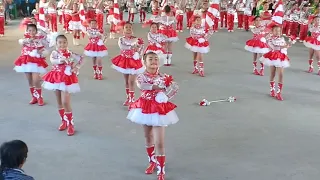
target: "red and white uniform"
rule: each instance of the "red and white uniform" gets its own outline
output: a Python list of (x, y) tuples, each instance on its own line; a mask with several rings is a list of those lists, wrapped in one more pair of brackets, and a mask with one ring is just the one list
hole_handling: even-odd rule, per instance
[(186, 38), (186, 42), (185, 47), (188, 49), (193, 52), (202, 53), (208, 53), (210, 50), (210, 45), (207, 39), (207, 35), (205, 28), (201, 26), (194, 26), (190, 29), (190, 33), (191, 37)]
[(300, 10), (301, 9), (297, 8), (293, 10), (292, 11), (290, 15), (291, 22), (290, 25), (290, 35), (294, 36), (295, 37), (299, 36), (298, 35), (299, 22), (300, 16)]
[(253, 34), (253, 38), (248, 40), (246, 43), (245, 50), (246, 50), (253, 53), (264, 54), (270, 51), (269, 46), (267, 43), (265, 36), (265, 26), (261, 26), (259, 27), (255, 27), (251, 29), (251, 30)]
[(140, 18), (140, 22), (144, 22), (146, 17), (146, 12), (148, 7), (147, 5), (147, 1), (145, 0), (139, 0), (139, 8)]
[(103, 33), (103, 32), (98, 29), (93, 29), (91, 28), (87, 30), (87, 33), (89, 38), (89, 42), (84, 49), (84, 54), (89, 57), (103, 57), (108, 55), (107, 47), (104, 44), (103, 39), (102, 41)]
[(267, 53), (263, 55), (260, 59), (261, 62), (265, 65), (269, 66), (273, 66), (282, 68), (286, 68), (290, 66), (289, 59), (287, 55), (287, 48), (283, 48), (280, 46), (285, 46), (286, 44), (286, 42), (284, 38), (279, 36), (273, 36), (268, 40), (268, 44), (271, 50)]
[(50, 17), (50, 21), (51, 31), (53, 32), (57, 32), (57, 13), (56, 6), (54, 5), (50, 5), (52, 6), (48, 7), (48, 13)]
[[(143, 44), (144, 44), (142, 39), (132, 36), (130, 37), (120, 37), (118, 43), (119, 46), (121, 51), (121, 54), (113, 58), (112, 59), (112, 68), (113, 68), (119, 72), (125, 74), (139, 74), (143, 72), (144, 72), (145, 68), (143, 66), (140, 56), (142, 52), (143, 48)], [(139, 47), (138, 51), (135, 50), (135, 46), (139, 46)]]
[(167, 37), (166, 42), (177, 42), (179, 40), (178, 37), (176, 30), (174, 29), (174, 25), (175, 21), (174, 17), (165, 15), (166, 16), (161, 16), (157, 22), (160, 24), (159, 29), (159, 33), (160, 33)]
[(71, 30), (69, 28), (70, 25), (69, 22), (71, 22), (72, 18), (72, 10), (68, 9), (65, 7), (64, 12), (64, 29), (67, 31)]
[(176, 22), (177, 22), (176, 26), (176, 30), (178, 31), (182, 31), (183, 29), (183, 22), (184, 12), (182, 10), (178, 9), (176, 11)]
[(163, 54), (165, 53), (163, 47), (162, 48), (162, 44), (165, 40), (167, 38), (163, 35), (159, 33), (155, 33), (149, 32), (147, 37), (148, 39), (148, 43), (149, 43), (145, 51), (145, 53), (152, 52), (153, 52), (159, 55), (159, 54)]
[(5, 32), (5, 28), (4, 30), (5, 26), (5, 17), (4, 12), (0, 12), (0, 36), (3, 36)]
[(65, 6), (65, 2), (62, 0), (60, 0), (57, 5), (58, 11), (57, 9), (57, 14), (59, 18), (59, 23), (62, 24), (63, 16), (64, 12), (63, 11), (63, 7)]
[(234, 29), (234, 16), (236, 12), (236, 11), (233, 7), (233, 5), (228, 5), (227, 14), (228, 30), (230, 32), (232, 32)]
[(30, 38), (19, 39), (19, 44), (23, 46), (22, 47), (21, 55), (16, 59), (14, 63), (15, 65), (14, 69), (16, 72), (29, 73), (45, 73), (48, 65), (46, 62), (45, 57), (44, 55), (39, 53), (39, 51), (43, 50), (47, 47), (47, 43), (44, 39), (39, 37), (31, 40)]
[(134, 17), (136, 12), (136, 8), (133, 0), (128, 0), (127, 4), (129, 16), (128, 14), (128, 22), (132, 22), (133, 24), (134, 20)]
[(193, 2), (190, 0), (188, 0), (186, 6), (186, 11), (187, 25), (187, 29), (188, 29), (192, 26), (192, 22), (193, 10), (192, 12), (193, 6)]
[(261, 10), (260, 15), (261, 16), (266, 16), (260, 19), (264, 20), (263, 21), (263, 24), (268, 24), (271, 20), (272, 15), (272, 11), (271, 10), (267, 10), (265, 11)]
[(313, 50), (319, 51), (320, 49), (320, 26), (311, 26), (309, 29), (310, 33), (311, 31), (311, 36), (306, 37), (303, 43), (304, 43), (304, 45), (308, 48), (315, 49)]
[(76, 73), (72, 72), (71, 73), (71, 68), (74, 64), (79, 64), (81, 63), (83, 59), (81, 56), (74, 53), (68, 50), (55, 50), (51, 53), (50, 57), (50, 60), (53, 66), (51, 70), (46, 74), (43, 77), (43, 81), (44, 81), (42, 85), (44, 89), (51, 90), (58, 90), (70, 93), (73, 93), (80, 92), (80, 87), (78, 83), (78, 78)]
[(158, 73), (152, 74), (146, 72), (138, 75), (137, 80), (137, 85), (140, 90), (141, 88), (141, 95), (139, 99), (138, 99), (129, 106), (129, 112), (127, 118), (133, 122), (138, 124), (150, 126), (166, 126), (177, 123), (179, 119), (174, 109), (178, 106), (168, 101), (169, 99), (167, 95), (161, 90), (152, 90), (152, 85), (158, 85), (159, 81), (161, 81), (162, 75)]
[(72, 18), (70, 22), (69, 23), (69, 29), (72, 30), (81, 30), (83, 29), (79, 13), (77, 12), (73, 12), (71, 16)]
[(253, 2), (251, 3), (247, 3), (247, 4), (244, 10), (244, 28), (247, 32), (249, 29), (249, 20), (252, 15), (253, 3)]
[(95, 13), (96, 11), (96, 17), (98, 28), (98, 29), (103, 30), (103, 17), (104, 19), (103, 15), (104, 15), (102, 10), (98, 8), (97, 7)]
[(224, 2), (223, 0), (220, 4), (220, 24), (221, 22), (220, 26), (222, 29), (223, 25), (226, 29), (227, 27), (227, 14), (228, 6), (228, 2), (224, 0)]
[(300, 14), (299, 23), (300, 27), (299, 32), (300, 30), (299, 35), (299, 39), (300, 41), (304, 41), (308, 34), (308, 26), (309, 26), (308, 22), (308, 18), (306, 16), (307, 11), (306, 13), (306, 11), (302, 11)]
[(241, 2), (239, 2), (236, 7), (238, 22), (238, 28), (241, 29), (243, 28), (244, 12), (245, 8), (245, 3)]
[(286, 11), (283, 18), (282, 33), (285, 35), (289, 35), (289, 32), (292, 20), (291, 21), (290, 14), (291, 12), (290, 11)]

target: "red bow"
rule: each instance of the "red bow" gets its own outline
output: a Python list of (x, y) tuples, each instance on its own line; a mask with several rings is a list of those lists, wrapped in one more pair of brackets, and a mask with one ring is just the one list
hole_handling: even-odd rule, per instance
[(168, 87), (172, 84), (173, 80), (173, 77), (170, 75), (165, 75), (164, 78), (164, 84), (167, 88)]
[(66, 50), (60, 50), (60, 51), (64, 57), (69, 58), (70, 56), (70, 52), (69, 52)]
[(31, 38), (30, 34), (24, 34), (24, 37), (27, 38)]

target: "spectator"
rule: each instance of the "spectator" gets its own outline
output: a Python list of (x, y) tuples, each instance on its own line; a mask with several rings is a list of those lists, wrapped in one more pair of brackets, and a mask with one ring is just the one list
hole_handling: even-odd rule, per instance
[(32, 12), (35, 8), (35, 6), (37, 2), (36, 0), (26, 0), (27, 6), (29, 7), (28, 10), (28, 15), (32, 15)]
[(1, 163), (0, 168), (0, 180), (34, 180), (34, 178), (25, 174), (23, 170), (21, 169), (24, 164), (26, 161), (28, 152), (28, 148), (26, 144), (23, 141), (19, 140), (14, 140), (12, 141), (6, 142), (1, 145), (0, 150)]

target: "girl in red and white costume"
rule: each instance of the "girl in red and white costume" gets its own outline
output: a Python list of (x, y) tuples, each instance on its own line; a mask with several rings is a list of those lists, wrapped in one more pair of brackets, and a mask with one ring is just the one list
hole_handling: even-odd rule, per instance
[(270, 51), (269, 46), (266, 41), (265, 34), (266, 36), (265, 28), (266, 30), (266, 26), (261, 23), (261, 18), (258, 16), (256, 16), (254, 20), (254, 26), (251, 30), (253, 34), (253, 38), (248, 40), (244, 49), (252, 53), (253, 53), (253, 72), (255, 75), (259, 75), (263, 76), (264, 74), (264, 65), (261, 61), (260, 63), (261, 67), (260, 66), (260, 71), (257, 70), (257, 62), (258, 56), (260, 56)]
[(234, 32), (234, 15), (236, 12), (236, 11), (232, 2), (232, 1), (228, 4), (227, 13), (227, 18), (228, 28), (228, 32)]
[(95, 1), (98, 3), (95, 6), (96, 18), (98, 26), (99, 31), (100, 30), (103, 30), (104, 24), (103, 18), (104, 20), (103, 7), (102, 0), (99, 1)]
[(30, 90), (32, 96), (32, 100), (28, 104), (34, 104), (38, 103), (39, 107), (44, 105), (40, 81), (40, 74), (45, 73), (48, 65), (45, 58), (46, 50), (45, 48), (48, 46), (47, 41), (43, 40), (45, 39), (37, 36), (37, 28), (35, 24), (27, 24), (27, 32), (24, 39), (19, 39), (19, 44), (23, 45), (22, 46), (22, 50), (21, 55), (14, 63), (15, 64), (14, 71), (21, 73), (25, 73), (29, 84)]
[(263, 2), (262, 4), (263, 8), (264, 9), (260, 11), (260, 17), (263, 22), (261, 23), (264, 24), (269, 24), (271, 20), (272, 15), (272, 11), (271, 10), (267, 10), (269, 9), (269, 5), (268, 2)]
[(85, 48), (84, 49), (84, 54), (89, 57), (91, 57), (93, 61), (94, 79), (102, 80), (103, 78), (102, 71), (103, 67), (102, 62), (102, 58), (108, 55), (107, 47), (104, 44), (103, 38), (104, 40), (103, 32), (97, 28), (97, 24), (96, 20), (90, 20), (90, 24), (88, 30), (87, 29), (87, 34), (89, 38), (89, 42)]
[(166, 162), (165, 153), (164, 143), (165, 131), (165, 127), (176, 123), (180, 120), (174, 110), (177, 106), (169, 101), (168, 96), (164, 93), (166, 89), (163, 82), (164, 81), (165, 75), (158, 73), (159, 65), (159, 59), (155, 53), (149, 52), (144, 57), (144, 63), (146, 67), (146, 71), (142, 74), (138, 75), (137, 80), (137, 84), (138, 88), (142, 91), (140, 98), (129, 106), (129, 112), (127, 118), (133, 122), (143, 126), (144, 130), (145, 137), (146, 149), (149, 160), (149, 164), (145, 171), (146, 174), (152, 174), (157, 166), (158, 169), (157, 174), (157, 180), (165, 180), (165, 160)]
[(252, 16), (253, 2), (249, 3), (246, 3), (246, 5), (244, 11), (244, 29), (247, 31), (249, 31), (249, 22)]
[(83, 28), (80, 18), (79, 12), (79, 8), (78, 4), (75, 3), (71, 6), (73, 6), (72, 11), (72, 19), (69, 23), (69, 29), (73, 31), (73, 44), (78, 46), (79, 44), (80, 36), (80, 32), (81, 32)]
[(63, 8), (65, 5), (65, 1), (64, 0), (60, 0), (57, 5), (57, 13), (58, 17), (57, 18), (59, 22), (59, 24), (62, 24), (63, 22)]
[(49, 1), (48, 4), (48, 14), (50, 18), (50, 22), (51, 32), (57, 32), (57, 12), (56, 8), (57, 9), (55, 1)]
[(308, 48), (309, 48), (309, 68), (308, 72), (311, 73), (313, 72), (313, 56), (315, 55), (318, 62), (317, 61), (318, 69), (318, 75), (320, 75), (320, 19), (319, 17), (315, 17), (313, 20), (313, 22), (309, 29), (310, 33), (311, 31), (311, 36), (306, 37), (304, 41), (304, 45)]
[(71, 30), (69, 28), (69, 22), (71, 22), (72, 18), (72, 12), (73, 12), (70, 8), (71, 4), (72, 6), (71, 2), (67, 2), (69, 3), (67, 5), (63, 7), (64, 19), (64, 29), (66, 34), (71, 33)]
[(127, 23), (126, 23), (123, 28), (124, 36), (119, 38), (118, 44), (120, 48), (121, 52), (121, 54), (113, 58), (112, 59), (112, 68), (113, 68), (124, 75), (127, 98), (123, 105), (127, 106), (133, 102), (134, 102), (134, 84), (136, 79), (136, 75), (142, 73), (145, 69), (142, 64), (141, 59), (141, 55), (143, 51), (144, 45), (143, 40), (132, 35), (133, 34), (132, 25), (133, 24)]
[(298, 33), (299, 23), (300, 10), (298, 4), (299, 3), (295, 3), (294, 2), (293, 7), (291, 11), (290, 17), (291, 21), (290, 24), (290, 28), (289, 33), (290, 31), (290, 36), (297, 37), (298, 37)]
[(145, 51), (145, 53), (153, 52), (157, 54), (159, 58), (160, 61), (160, 65), (161, 67), (164, 63), (165, 58), (166, 60), (165, 52), (162, 46), (166, 38), (165, 36), (158, 32), (158, 24), (154, 23), (152, 23), (150, 27), (150, 31), (148, 34), (148, 43), (149, 43)]
[(227, 0), (222, 0), (220, 4), (220, 27), (223, 28), (223, 27), (227, 28), (228, 22), (227, 24), (228, 20), (227, 22), (228, 17), (227, 19), (228, 2)]
[(186, 10), (187, 25), (187, 29), (190, 29), (192, 25), (192, 20), (193, 12), (192, 8), (193, 10), (193, 2), (190, 0), (188, 0), (186, 5), (185, 12)]
[(32, 12), (32, 14), (38, 22), (39, 20), (39, 3), (36, 3), (35, 8)]
[(109, 2), (109, 13), (108, 20), (110, 24), (110, 34), (109, 38), (111, 39), (115, 39), (116, 33), (117, 32), (116, 29), (116, 25), (115, 20), (116, 22), (114, 15), (114, 2), (112, 0), (110, 1)]
[(306, 15), (306, 14), (308, 10), (308, 6), (306, 5), (304, 6), (300, 14), (299, 21), (300, 28), (299, 31), (300, 31), (299, 34), (299, 41), (302, 42), (304, 41), (308, 34), (308, 28), (309, 24), (308, 19)]
[(145, 22), (147, 9), (148, 9), (147, 2), (146, 0), (139, 0), (139, 9), (140, 19), (140, 23), (141, 23)]
[(244, 0), (239, 0), (236, 6), (237, 15), (238, 21), (238, 29), (243, 29), (244, 16), (245, 4), (243, 1)]
[(179, 32), (183, 32), (183, 22), (184, 14), (183, 10), (181, 10), (177, 5), (176, 8), (176, 31)]
[[(265, 65), (270, 66), (270, 97), (274, 97), (278, 100), (282, 101), (283, 99), (282, 95), (283, 83), (283, 78), (284, 68), (286, 68), (290, 66), (289, 59), (287, 55), (287, 49), (289, 46), (281, 35), (282, 35), (281, 31), (281, 27), (275, 25), (272, 29), (272, 36), (268, 39), (268, 43), (271, 50), (260, 58), (260, 61)], [(274, 78), (275, 80), (276, 73), (278, 73), (278, 88), (276, 92), (275, 90), (275, 83)]]
[(134, 0), (129, 0), (127, 1), (128, 13), (128, 22), (134, 23), (134, 19), (135, 15), (136, 11), (135, 13), (136, 10), (134, 2)]
[(194, 20), (194, 24), (192, 28), (190, 29), (190, 33), (191, 37), (186, 38), (186, 42), (185, 47), (191, 51), (193, 52), (193, 63), (194, 69), (192, 73), (193, 74), (198, 74), (202, 77), (204, 77), (204, 71), (203, 54), (208, 53), (210, 50), (210, 45), (208, 41), (208, 35), (210, 35), (211, 31), (210, 30), (208, 34), (206, 31), (205, 28), (201, 25), (202, 21), (201, 16), (201, 12), (195, 11)]
[(0, 8), (0, 37), (3, 37), (5, 32), (5, 15), (4, 12), (5, 14), (4, 8), (2, 5)]
[(177, 33), (174, 28), (175, 19), (174, 16), (171, 15), (171, 9), (169, 5), (167, 5), (164, 7), (164, 11), (165, 15), (160, 17), (158, 21), (160, 25), (159, 29), (159, 33), (160, 33), (167, 37), (167, 38), (165, 41), (164, 48), (166, 52), (167, 56), (167, 58), (164, 65), (166, 66), (170, 66), (171, 65), (172, 57), (172, 43), (178, 41), (178, 37)]
[(60, 117), (62, 122), (58, 129), (60, 131), (67, 130), (67, 135), (71, 136), (75, 134), (73, 116), (71, 105), (71, 97), (70, 93), (75, 93), (80, 91), (80, 87), (78, 83), (78, 79), (77, 75), (81, 66), (83, 58), (80, 56), (68, 50), (68, 45), (67, 38), (63, 35), (59, 35), (56, 39), (56, 43), (57, 49), (52, 52), (50, 56), (50, 60), (53, 66), (51, 71), (44, 75), (43, 79), (44, 81), (42, 85), (44, 89), (51, 90), (55, 91), (59, 112)]
[(284, 13), (282, 28), (282, 31), (283, 35), (289, 35), (290, 25), (291, 21), (290, 16), (291, 12), (288, 8)]

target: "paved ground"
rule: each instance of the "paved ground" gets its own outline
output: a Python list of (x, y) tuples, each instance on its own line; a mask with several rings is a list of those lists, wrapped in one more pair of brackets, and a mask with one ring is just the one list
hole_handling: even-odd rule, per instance
[[(192, 65), (191, 53), (184, 48), (184, 40), (188, 35), (187, 31), (180, 35), (181, 40), (175, 44), (173, 62), (175, 66), (162, 68), (162, 71), (172, 74), (180, 85), (181, 91), (174, 101), (178, 106), (179, 123), (167, 129), (166, 143), (167, 159), (167, 180), (174, 180), (318, 180), (320, 174), (319, 139), (320, 135), (319, 106), (320, 77), (303, 71), (307, 69), (307, 50), (299, 43), (288, 51), (293, 64), (285, 73), (284, 95), (285, 101), (279, 102), (269, 97), (268, 70), (265, 77), (251, 75), (251, 55), (243, 50), (244, 42), (252, 34), (240, 31), (230, 34), (222, 30), (211, 38), (212, 48), (210, 54), (205, 56), (206, 78), (191, 75)], [(108, 45), (110, 56), (105, 59), (105, 81), (96, 81), (92, 79), (91, 63), (89, 59), (81, 71), (80, 80), (82, 91), (73, 97), (73, 104), (77, 134), (71, 138), (56, 130), (59, 123), (54, 94), (48, 90), (43, 93), (47, 106), (41, 107), (27, 105), (30, 98), (26, 80), (22, 74), (18, 74), (13, 71), (13, 62), (20, 52), (17, 40), (23, 34), (15, 25), (7, 28), (7, 36), (1, 40), (0, 75), (1, 81), (0, 142), (13, 139), (21, 139), (28, 143), (30, 151), (25, 170), (39, 180), (125, 180), (153, 180), (156, 176), (146, 176), (143, 172), (148, 160), (145, 154), (143, 133), (141, 127), (131, 123), (126, 118), (127, 110), (121, 105), (125, 97), (122, 76), (111, 68), (109, 58), (116, 55), (119, 51), (116, 40), (109, 40)], [(210, 100), (228, 97), (237, 96), (239, 100), (235, 103), (227, 103), (215, 104), (209, 107), (199, 107), (196, 103), (204, 97)], [(135, 31), (137, 36), (145, 37), (147, 30), (142, 30), (137, 23)], [(84, 45), (70, 48), (80, 54)]]

